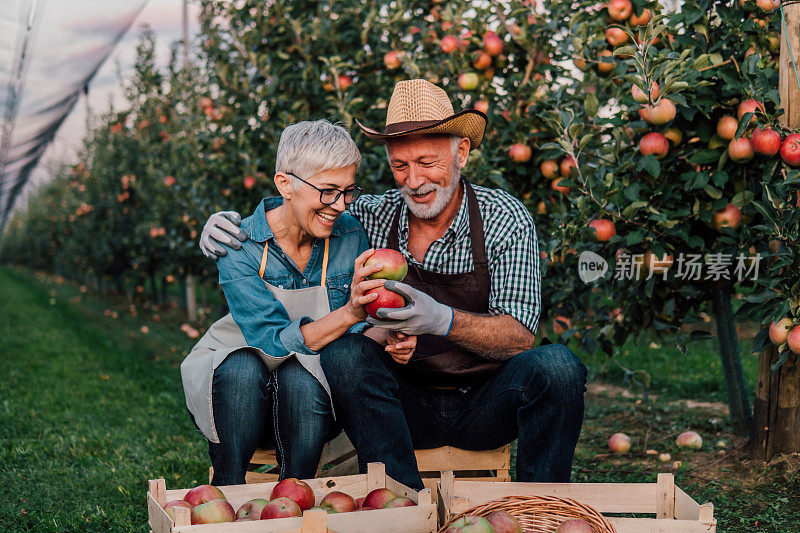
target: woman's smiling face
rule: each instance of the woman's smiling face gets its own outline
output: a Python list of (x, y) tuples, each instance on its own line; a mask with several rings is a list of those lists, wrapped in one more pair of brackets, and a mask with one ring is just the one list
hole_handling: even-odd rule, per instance
[[(297, 189), (293, 188), (288, 206), (292, 213), (295, 221), (303, 232), (315, 238), (323, 239), (330, 236), (336, 219), (346, 210), (347, 206), (344, 200), (344, 190), (355, 186), (356, 165), (351, 165), (344, 168), (326, 170), (309, 177), (299, 176), (310, 184), (307, 184), (288, 175), (289, 180), (300, 185)], [(334, 204), (326, 205), (321, 202), (320, 193), (315, 187), (322, 189), (337, 189), (342, 192)]]

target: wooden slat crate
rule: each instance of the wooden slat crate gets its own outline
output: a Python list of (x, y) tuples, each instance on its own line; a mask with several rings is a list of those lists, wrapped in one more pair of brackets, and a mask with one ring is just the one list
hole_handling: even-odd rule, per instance
[(619, 533), (716, 533), (716, 521), (713, 517), (713, 504), (707, 503), (700, 505), (674, 483), (674, 475), (665, 473), (658, 474), (657, 483), (526, 483), (520, 482), (496, 483), (455, 479), (452, 472), (445, 472), (438, 487), (438, 510), (442, 524), (455, 515), (473, 507), (506, 496), (516, 495), (525, 496), (556, 496), (570, 498), (592, 507), (605, 515), (620, 514), (654, 515), (650, 517), (632, 517), (606, 516)]
[(418, 468), (423, 478), (423, 485), (435, 493), (437, 484), (443, 472), (452, 470), (458, 479), (488, 481), (510, 481), (510, 444), (494, 450), (478, 451), (465, 450), (449, 446), (432, 449), (423, 449), (415, 450)]
[[(320, 478), (305, 480), (315, 492), (317, 505), (327, 493), (336, 490), (344, 492), (355, 498), (366, 496), (370, 491), (379, 488), (388, 488), (400, 495), (406, 496), (417, 502), (418, 506), (327, 515), (305, 516), (313, 513), (306, 512), (303, 518), (298, 517), (246, 522), (200, 525), (190, 525), (189, 512), (184, 509), (176, 509), (175, 522), (171, 520), (162, 507), (166, 502), (183, 498), (189, 489), (166, 490), (164, 479), (151, 480), (147, 500), (150, 526), (153, 533), (246, 533), (250, 532), (269, 533), (324, 533), (328, 532), (343, 533), (435, 533), (437, 529), (437, 511), (429, 488), (416, 492), (386, 475), (384, 465), (380, 463), (370, 463), (367, 474)], [(235, 510), (248, 500), (255, 498), (268, 498), (277, 482), (271, 482), (220, 487)]]

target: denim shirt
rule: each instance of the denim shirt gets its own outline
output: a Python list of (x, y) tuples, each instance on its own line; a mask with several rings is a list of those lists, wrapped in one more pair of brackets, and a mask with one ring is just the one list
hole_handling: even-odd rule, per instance
[[(269, 241), (268, 256), (263, 280), (273, 285), (288, 290), (321, 285), (324, 239), (318, 239), (313, 243), (310, 257), (303, 273), (278, 245), (266, 219), (266, 212), (283, 204), (283, 197), (267, 197), (260, 202), (252, 215), (242, 221), (241, 228), (249, 238), (239, 250), (231, 250), (217, 261), (219, 280), (234, 320), (239, 327), (248, 345), (256, 347), (275, 357), (281, 357), (293, 352), (308, 354), (318, 353), (306, 347), (300, 327), (312, 321), (308, 316), (291, 321), (284, 307), (268, 290), (258, 275), (265, 242)], [(334, 223), (330, 240), (326, 285), (331, 312), (348, 302), (355, 258), (369, 247), (366, 234), (358, 220), (345, 212)], [(350, 332), (360, 333), (368, 326), (365, 321), (350, 328)]]

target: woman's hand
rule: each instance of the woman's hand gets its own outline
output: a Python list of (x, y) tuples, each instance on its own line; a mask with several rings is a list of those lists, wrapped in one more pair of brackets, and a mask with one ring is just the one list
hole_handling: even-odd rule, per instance
[(407, 335), (401, 332), (391, 331), (387, 331), (387, 344), (385, 349), (398, 364), (406, 364), (412, 356), (415, 350), (417, 342), (417, 336), (413, 335)]
[(386, 280), (378, 279), (371, 280), (366, 277), (378, 271), (384, 266), (379, 263), (363, 266), (367, 259), (374, 253), (374, 249), (369, 249), (356, 258), (354, 265), (354, 273), (351, 285), (351, 295), (350, 299), (346, 305), (347, 312), (359, 321), (362, 321), (368, 316), (363, 306), (373, 301), (378, 298), (378, 294), (363, 294), (368, 290), (382, 286)]

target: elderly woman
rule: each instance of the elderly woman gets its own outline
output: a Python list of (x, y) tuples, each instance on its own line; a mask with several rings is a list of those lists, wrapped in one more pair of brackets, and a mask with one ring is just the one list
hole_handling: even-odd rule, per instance
[[(248, 239), (218, 261), (219, 280), (232, 313), (215, 323), (180, 366), (188, 407), (197, 426), (209, 441), (209, 451), (214, 472), (213, 485), (243, 484), (246, 468), (254, 451), (272, 433), (276, 446), (281, 478), (315, 476), (324, 442), (333, 435), (334, 424), (328, 384), (319, 362), (319, 350), (346, 333), (362, 333), (366, 327), (364, 306), (378, 296), (363, 293), (384, 283), (366, 278), (381, 269), (381, 264), (363, 266), (371, 251), (361, 224), (344, 211), (361, 193), (354, 180), (362, 156), (346, 130), (323, 120), (292, 125), (283, 132), (278, 147), (274, 181), (280, 196), (265, 198), (240, 227)], [(386, 350), (399, 357), (410, 356), (415, 341), (370, 328), (368, 336), (390, 346)]]

